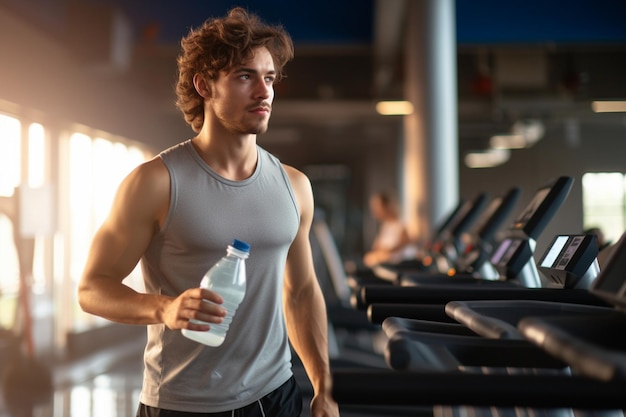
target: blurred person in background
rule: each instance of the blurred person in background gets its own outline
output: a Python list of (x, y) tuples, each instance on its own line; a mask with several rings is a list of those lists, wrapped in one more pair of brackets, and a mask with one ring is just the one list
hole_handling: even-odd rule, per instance
[(377, 222), (377, 233), (370, 250), (364, 254), (363, 259), (364, 264), (368, 267), (372, 267), (378, 264), (385, 262), (395, 263), (404, 259), (410, 255), (411, 247), (411, 241), (408, 234), (406, 226), (400, 215), (399, 205), (396, 196), (390, 192), (380, 191), (370, 196), (369, 203), (370, 212)]

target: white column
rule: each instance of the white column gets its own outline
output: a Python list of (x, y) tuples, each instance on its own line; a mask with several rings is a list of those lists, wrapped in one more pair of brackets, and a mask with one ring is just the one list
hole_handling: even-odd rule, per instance
[(457, 204), (459, 196), (458, 163), (458, 132), (455, 9), (455, 0), (414, 0), (408, 2), (406, 27), (405, 60), (405, 97), (414, 104), (414, 113), (405, 118), (404, 165), (404, 196), (405, 212), (412, 236), (426, 237), (442, 218)]

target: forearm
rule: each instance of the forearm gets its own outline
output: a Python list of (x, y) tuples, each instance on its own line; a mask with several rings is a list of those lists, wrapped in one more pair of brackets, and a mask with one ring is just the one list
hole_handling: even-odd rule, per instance
[(162, 323), (165, 306), (173, 300), (169, 297), (157, 295), (140, 293), (120, 282), (97, 278), (93, 278), (89, 280), (81, 282), (78, 293), (79, 304), (84, 311), (119, 323), (145, 325)]
[(323, 297), (319, 286), (313, 285), (305, 292), (301, 292), (297, 297), (287, 297), (285, 303), (288, 331), (291, 343), (302, 362), (316, 394), (330, 392), (330, 376), (328, 350), (328, 329), (326, 309)]

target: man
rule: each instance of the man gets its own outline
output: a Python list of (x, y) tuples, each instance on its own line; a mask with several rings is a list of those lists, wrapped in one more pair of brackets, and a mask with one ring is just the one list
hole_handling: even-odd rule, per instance
[[(280, 162), (256, 144), (256, 135), (267, 131), (274, 95), (273, 84), (281, 78), (284, 65), (293, 57), (292, 40), (281, 27), (270, 26), (238, 7), (223, 18), (209, 20), (181, 41), (183, 51), (178, 60), (177, 104), (198, 136), (163, 151), (159, 156), (137, 167), (121, 184), (109, 215), (94, 238), (79, 289), (79, 303), (85, 311), (117, 322), (148, 325), (148, 339), (144, 357), (144, 381), (137, 416), (299, 416), (302, 401), (291, 370), (289, 339), (303, 363), (314, 388), (311, 416), (338, 416), (338, 407), (331, 397), (325, 305), (314, 270), (308, 237), (314, 208), (310, 182), (303, 173)], [(222, 346), (211, 348), (187, 339), (181, 334), (180, 329), (208, 330), (211, 323), (220, 323), (225, 315), (220, 294), (197, 287), (204, 273), (220, 258), (234, 237), (251, 244), (251, 254), (247, 262), (247, 290)], [(147, 293), (138, 293), (121, 283), (141, 258)], [(209, 325), (193, 324), (189, 319), (201, 320)]]

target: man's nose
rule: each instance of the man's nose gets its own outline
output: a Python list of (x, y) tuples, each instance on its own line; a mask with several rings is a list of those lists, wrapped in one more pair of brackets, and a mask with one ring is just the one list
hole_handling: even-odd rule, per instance
[(257, 98), (264, 99), (270, 98), (273, 87), (272, 85), (267, 83), (264, 79), (261, 79), (257, 84), (256, 88), (256, 92)]

